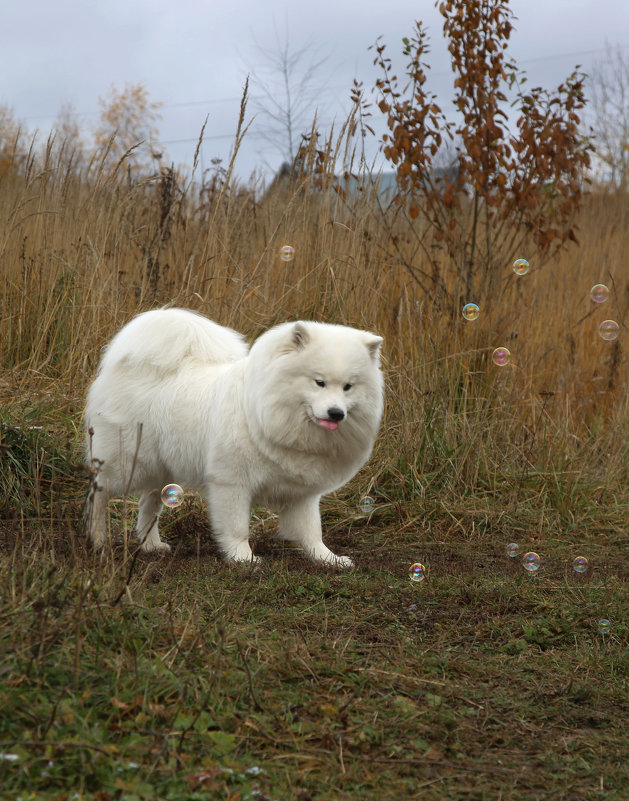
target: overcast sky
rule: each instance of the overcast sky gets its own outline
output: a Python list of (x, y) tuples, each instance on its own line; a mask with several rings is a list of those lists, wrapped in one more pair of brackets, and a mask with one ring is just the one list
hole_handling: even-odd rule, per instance
[[(121, 90), (126, 83), (144, 83), (152, 100), (163, 103), (159, 125), (161, 141), (174, 164), (190, 165), (203, 120), (209, 114), (202, 154), (205, 169), (214, 157), (228, 160), (238, 116), (240, 94), (248, 71), (264, 75), (270, 64), (257, 47), (277, 52), (276, 34), (295, 51), (306, 47), (313, 58), (328, 58), (314, 75), (315, 100), (322, 130), (334, 120), (343, 120), (350, 106), (349, 95), (354, 77), (371, 87), (377, 75), (368, 47), (381, 35), (393, 60), (402, 67), (401, 38), (412, 33), (414, 20), (422, 19), (431, 33), (430, 86), (445, 106), (451, 95), (451, 76), (440, 16), (431, 0), (360, 0), (319, 0), (313, 4), (280, 0), (106, 0), (31, 0), (3, 4), (0, 58), (0, 104), (7, 104), (32, 133), (36, 128), (46, 136), (62, 104), (72, 102), (87, 141), (98, 119), (99, 97), (106, 96), (112, 84)], [(586, 72), (604, 56), (605, 42), (629, 48), (629, 0), (512, 0), (511, 7), (516, 17), (509, 53), (527, 71), (530, 86), (556, 87), (579, 63)], [(237, 173), (245, 178), (258, 168), (275, 169), (282, 163), (283, 155), (264, 140), (258, 127), (262, 120), (259, 111), (238, 155)], [(256, 114), (255, 99), (262, 91), (253, 81), (248, 118)]]

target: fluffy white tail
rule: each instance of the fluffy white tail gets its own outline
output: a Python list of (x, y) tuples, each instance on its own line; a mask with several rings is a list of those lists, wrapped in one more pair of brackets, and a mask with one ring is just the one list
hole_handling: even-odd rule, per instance
[(114, 338), (107, 347), (101, 363), (101, 370), (120, 368), (133, 368), (142, 363), (144, 370), (148, 365), (163, 374), (177, 370), (184, 360), (191, 359), (210, 364), (223, 364), (233, 362), (248, 355), (248, 347), (239, 333), (223, 327), (196, 313), (188, 310), (173, 308), (150, 311), (139, 315), (129, 322)]

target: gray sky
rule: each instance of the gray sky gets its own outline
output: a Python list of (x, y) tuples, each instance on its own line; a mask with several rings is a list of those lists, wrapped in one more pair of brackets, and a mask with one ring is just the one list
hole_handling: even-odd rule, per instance
[[(206, 169), (212, 158), (228, 159), (238, 116), (239, 100), (247, 73), (268, 67), (254, 45), (274, 50), (277, 31), (282, 39), (287, 34), (292, 50), (309, 47), (315, 55), (329, 57), (314, 81), (320, 86), (316, 101), (322, 132), (333, 119), (343, 120), (349, 108), (349, 96), (354, 76), (370, 88), (377, 76), (368, 47), (381, 35), (395, 64), (402, 68), (401, 38), (412, 33), (414, 20), (421, 19), (431, 31), (430, 86), (445, 107), (451, 95), (451, 76), (440, 16), (431, 0), (415, 2), (400, 0), (319, 0), (315, 3), (298, 3), (281, 0), (113, 0), (33, 0), (21, 3), (3, 3), (0, 57), (0, 104), (7, 104), (32, 133), (36, 128), (46, 136), (63, 102), (72, 102), (87, 138), (98, 120), (98, 97), (106, 95), (112, 83), (121, 90), (126, 83), (144, 82), (152, 100), (161, 102), (160, 137), (172, 162), (190, 166), (203, 120), (209, 115), (202, 155)], [(629, 47), (629, 0), (511, 0), (516, 19), (509, 52), (527, 72), (530, 86), (556, 87), (579, 63), (586, 72), (604, 55), (605, 43)], [(284, 159), (260, 135), (257, 116), (238, 156), (237, 173), (246, 179), (257, 167), (277, 168)], [(261, 95), (254, 82), (250, 94)], [(248, 117), (255, 112), (252, 100)]]

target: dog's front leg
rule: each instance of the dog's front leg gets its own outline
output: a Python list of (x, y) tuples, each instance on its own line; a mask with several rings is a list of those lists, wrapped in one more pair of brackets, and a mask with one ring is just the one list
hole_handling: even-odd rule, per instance
[(353, 567), (353, 560), (346, 556), (337, 556), (323, 543), (319, 504), (319, 496), (304, 498), (290, 502), (280, 511), (279, 520), (279, 534), (280, 538), (292, 541), (302, 546), (309, 557), (314, 560), (326, 562), (340, 567), (349, 568)]
[(244, 562), (250, 562), (259, 560), (253, 554), (249, 544), (249, 526), (251, 499), (246, 488), (234, 485), (211, 484), (208, 491), (209, 514), (212, 526), (213, 535), (225, 559), (229, 561)]

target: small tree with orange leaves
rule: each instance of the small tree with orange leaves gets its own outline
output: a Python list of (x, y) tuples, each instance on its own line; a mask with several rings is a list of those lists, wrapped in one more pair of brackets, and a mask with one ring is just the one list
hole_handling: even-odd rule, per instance
[(158, 129), (156, 123), (161, 116), (157, 111), (162, 104), (150, 101), (148, 91), (141, 82), (137, 84), (126, 84), (124, 89), (120, 92), (112, 85), (108, 98), (98, 98), (102, 108), (99, 125), (94, 133), (95, 146), (103, 153), (107, 165), (115, 166), (125, 159), (128, 169), (134, 172), (146, 171), (154, 161), (161, 159), (161, 148), (157, 145)]
[[(432, 275), (408, 266), (415, 279), (425, 287), (452, 295), (452, 282), (447, 280), (446, 270), (454, 268), (456, 283), (453, 300), (481, 298), (491, 293), (496, 282), (491, 280), (517, 253), (535, 254), (539, 260), (546, 259), (569, 240), (576, 241), (574, 221), (593, 145), (580, 133), (578, 112), (585, 106), (584, 77), (577, 69), (552, 93), (540, 88), (523, 91), (524, 76), (505, 54), (513, 25), (508, 0), (469, 0), (465, 3), (449, 0), (437, 4), (442, 15), (454, 76), (454, 103), (461, 117), (458, 124), (448, 121), (433, 95), (425, 89), (428, 45), (426, 32), (419, 21), (414, 36), (404, 40), (404, 54), (408, 59), (403, 87), (393, 71), (391, 60), (385, 56), (385, 44), (375, 43), (375, 63), (383, 73), (376, 83), (380, 111), (385, 115), (389, 132), (383, 136), (382, 148), (385, 158), (395, 166), (399, 205), (412, 219), (421, 218), (426, 224), (417, 235), (432, 267)], [(444, 171), (439, 178), (433, 168), (437, 154), (452, 141), (456, 144), (455, 170)], [(515, 92), (516, 132), (508, 131), (507, 91)], [(440, 253), (447, 255), (445, 268)]]

